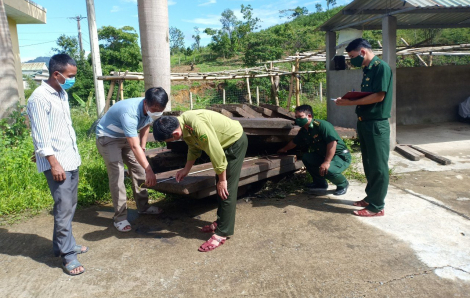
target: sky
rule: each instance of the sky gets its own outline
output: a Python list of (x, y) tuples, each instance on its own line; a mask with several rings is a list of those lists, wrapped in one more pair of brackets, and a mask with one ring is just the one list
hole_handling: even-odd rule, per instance
[[(311, 12), (315, 12), (315, 6), (318, 2), (326, 10), (326, 0), (308, 0), (304, 1), (294, 0), (168, 0), (169, 8), (169, 25), (182, 30), (185, 35), (186, 46), (190, 46), (193, 42), (191, 37), (194, 32), (194, 27), (199, 27), (201, 32), (206, 28), (220, 28), (220, 16), (223, 11), (228, 8), (233, 10), (239, 19), (241, 19), (240, 4), (252, 5), (254, 17), (261, 18), (261, 29), (285, 22), (285, 18), (279, 19), (279, 10), (294, 8), (298, 6), (305, 7)], [(47, 24), (18, 24), (18, 30), (21, 60), (24, 62), (40, 56), (49, 56), (53, 54), (51, 48), (55, 47), (57, 38), (63, 34), (73, 36), (78, 36), (77, 21), (69, 18), (80, 16), (86, 17), (86, 4), (85, 0), (66, 1), (62, 0), (33, 0), (47, 9)], [(137, 5), (137, 0), (95, 0), (95, 7), (97, 27), (108, 26), (120, 27), (131, 26), (139, 31)], [(88, 27), (87, 18), (81, 21), (83, 45), (86, 52), (90, 51)], [(206, 46), (210, 41), (210, 37), (201, 33), (201, 44)], [(343, 5), (352, 2), (349, 0), (337, 0), (337, 5)]]

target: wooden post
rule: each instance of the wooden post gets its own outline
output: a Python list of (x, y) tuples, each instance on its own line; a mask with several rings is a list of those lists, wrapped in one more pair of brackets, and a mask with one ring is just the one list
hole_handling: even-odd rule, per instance
[(115, 84), (116, 81), (111, 81), (110, 86), (108, 93), (104, 110), (104, 114), (105, 113), (109, 110), (110, 104), (111, 99), (113, 95)]
[(321, 104), (323, 100), (323, 93), (322, 82), (320, 81), (319, 92), (320, 98)]
[(190, 98), (190, 110), (193, 110), (193, 99), (192, 92), (189, 92)]
[[(289, 92), (287, 102), (287, 110), (290, 110), (292, 94), (293, 92), (293, 86), (294, 76), (296, 75), (292, 74), (290, 80), (289, 88)], [(295, 67), (296, 66), (292, 65), (292, 73), (294, 73), (295, 69)]]
[(259, 88), (257, 85), (256, 90), (256, 98), (257, 106), (259, 106)]
[(248, 99), (250, 104), (252, 104), (251, 93), (249, 78), (246, 78), (247, 89), (248, 95)]
[(124, 81), (122, 80), (120, 81), (119, 82), (119, 88), (120, 96), (120, 100), (123, 100), (124, 98), (123, 90), (124, 92), (123, 83)]
[(432, 66), (433, 62), (433, 56), (431, 51), (429, 54), (429, 66)]
[(392, 71), (392, 97), (391, 118), (389, 119), (390, 125), (390, 149), (394, 150), (396, 143), (396, 50), (397, 28), (397, 21), (396, 17), (392, 16), (387, 16), (382, 19), (382, 33), (383, 53), (382, 58), (390, 67)]
[(226, 104), (226, 94), (225, 89), (221, 90), (223, 91), (223, 104)]
[[(275, 93), (274, 80), (273, 76), (270, 76), (271, 86), (271, 100), (274, 101), (275, 101)], [(270, 70), (274, 69), (273, 68), (273, 64), (274, 63), (270, 62)]]
[[(296, 92), (296, 105), (299, 106), (300, 106), (300, 81), (298, 71), (299, 73), (299, 58), (296, 58), (295, 68), (296, 72)], [(299, 53), (296, 53), (297, 56), (299, 56)]]
[(274, 87), (275, 101), (277, 106), (279, 106), (279, 95), (278, 97), (279, 90), (280, 78), (279, 76), (275, 76), (274, 79)]

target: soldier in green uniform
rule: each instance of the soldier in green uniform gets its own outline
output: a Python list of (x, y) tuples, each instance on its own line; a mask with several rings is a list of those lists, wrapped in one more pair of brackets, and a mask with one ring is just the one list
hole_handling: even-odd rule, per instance
[(352, 65), (363, 68), (363, 78), (361, 86), (361, 91), (366, 92), (374, 93), (358, 100), (350, 100), (340, 98), (336, 99), (336, 104), (340, 106), (356, 105), (356, 113), (358, 117), (357, 127), (360, 143), (365, 174), (367, 179), (366, 196), (363, 200), (354, 203), (355, 206), (366, 208), (354, 212), (355, 215), (367, 217), (378, 216), (384, 216), (384, 200), (388, 191), (389, 177), (389, 171), (388, 164), (390, 148), (390, 128), (388, 119), (391, 117), (392, 97), (392, 71), (388, 64), (374, 55), (369, 44), (366, 40), (359, 38), (351, 42), (346, 48)]
[(180, 117), (167, 116), (157, 119), (153, 125), (153, 132), (155, 140), (168, 142), (183, 139), (188, 145), (187, 163), (183, 169), (178, 171), (175, 178), (179, 182), (187, 176), (196, 160), (203, 151), (209, 156), (216, 174), (218, 201), (217, 220), (210, 225), (203, 227), (202, 232), (214, 233), (211, 238), (200, 247), (199, 251), (205, 252), (213, 250), (224, 243), (227, 236), (233, 235), (234, 231), (236, 206), (239, 177), (248, 145), (248, 140), (240, 123), (216, 112), (207, 110), (195, 110), (184, 112)]
[(312, 183), (306, 186), (314, 191), (326, 191), (328, 187), (327, 179), (338, 187), (333, 195), (342, 195), (346, 194), (349, 184), (347, 180), (341, 173), (350, 166), (351, 156), (344, 142), (330, 123), (326, 121), (313, 119), (313, 112), (311, 106), (307, 105), (300, 105), (295, 110), (295, 123), (301, 127), (300, 131), (293, 140), (277, 152), (284, 153), (298, 146), (304, 148), (308, 148), (308, 151), (302, 155), (302, 160), (313, 179)]

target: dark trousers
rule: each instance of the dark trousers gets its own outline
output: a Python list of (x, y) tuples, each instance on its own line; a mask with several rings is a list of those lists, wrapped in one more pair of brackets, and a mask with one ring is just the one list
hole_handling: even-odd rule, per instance
[(310, 152), (302, 155), (302, 160), (307, 170), (312, 177), (314, 182), (326, 183), (325, 178), (337, 186), (343, 188), (347, 186), (348, 182), (346, 177), (341, 173), (348, 168), (351, 162), (351, 157), (350, 153), (346, 153), (343, 155), (335, 155), (330, 163), (330, 168), (329, 166), (328, 172), (325, 176), (321, 176), (319, 172), (319, 167), (324, 161), (324, 157), (314, 152)]
[(53, 246), (53, 251), (55, 256), (61, 256), (65, 265), (78, 258), (74, 249), (76, 243), (72, 233), (72, 220), (76, 209), (77, 201), (77, 193), (79, 177), (79, 171), (77, 170), (65, 172), (66, 176), (65, 180), (60, 182), (54, 181), (50, 170), (44, 172), (54, 201), (54, 205), (53, 209), (54, 219)]
[(390, 128), (388, 119), (380, 120), (358, 121), (357, 128), (361, 148), (364, 171), (367, 179), (367, 185), (365, 191), (367, 196), (364, 200), (369, 203), (366, 209), (372, 212), (380, 212), (384, 207), (384, 201), (388, 190), (389, 178), (389, 171), (388, 164), (390, 148)]
[[(244, 133), (238, 140), (228, 148), (224, 150), (228, 164), (226, 171), (226, 176), (229, 195), (226, 200), (222, 200), (218, 194), (217, 197), (218, 201), (217, 220), (217, 227), (215, 233), (220, 236), (226, 237), (234, 234), (235, 218), (238, 189), (238, 186), (241, 170), (248, 146), (248, 140), (246, 134)], [(218, 181), (218, 176), (216, 176), (216, 181)]]

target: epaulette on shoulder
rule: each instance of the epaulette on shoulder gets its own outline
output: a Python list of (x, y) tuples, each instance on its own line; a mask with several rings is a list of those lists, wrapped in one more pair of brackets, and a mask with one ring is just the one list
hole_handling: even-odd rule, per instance
[(374, 63), (375, 66), (379, 65), (381, 62), (380, 60), (376, 60)]
[(320, 122), (316, 120), (314, 120), (314, 125), (319, 126), (320, 126)]

